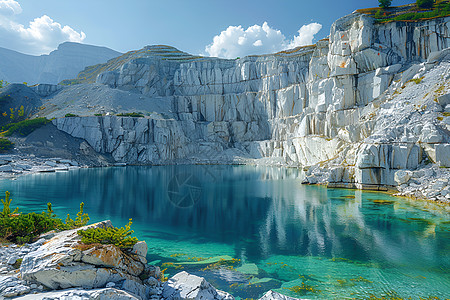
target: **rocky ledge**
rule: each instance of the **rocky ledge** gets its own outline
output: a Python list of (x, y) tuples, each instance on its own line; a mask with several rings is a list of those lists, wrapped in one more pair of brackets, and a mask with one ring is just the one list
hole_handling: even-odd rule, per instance
[[(147, 249), (147, 244), (143, 241), (136, 243), (130, 251), (122, 250), (115, 246), (98, 244), (86, 245), (81, 243), (77, 231), (92, 227), (96, 228), (112, 226), (110, 221), (104, 221), (78, 229), (70, 230), (57, 233), (51, 232), (41, 236), (39, 240), (33, 243), (21, 246), (15, 245), (6, 245), (0, 248), (0, 299), (100, 299), (138, 299), (173, 300), (192, 299), (231, 300), (235, 298), (231, 295), (216, 289), (203, 278), (184, 272), (180, 272), (163, 283), (164, 278), (159, 268), (148, 264), (146, 259)], [(290, 300), (294, 299), (269, 290), (261, 299), (271, 299)]]
[(41, 173), (61, 171), (66, 171), (83, 167), (87, 166), (80, 166), (76, 161), (67, 159), (57, 158), (45, 158), (37, 157), (32, 154), (30, 155), (0, 155), (0, 177), (13, 177), (20, 175), (35, 173)]

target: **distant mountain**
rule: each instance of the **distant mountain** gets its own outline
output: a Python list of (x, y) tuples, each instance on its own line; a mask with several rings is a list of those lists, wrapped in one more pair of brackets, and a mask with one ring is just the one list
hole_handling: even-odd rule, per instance
[(105, 62), (110, 59), (121, 55), (121, 53), (108, 48), (70, 42), (66, 42), (59, 45), (57, 49), (53, 51), (48, 55), (35, 56), (23, 54), (22, 53), (0, 47), (0, 78), (11, 83), (21, 83), (26, 82), (29, 84), (43, 83), (56, 84), (65, 79), (75, 78), (85, 67)]
[(87, 67), (81, 72), (80, 72), (76, 78), (66, 80), (61, 84), (71, 85), (69, 84), (92, 83), (96, 82), (97, 75), (109, 71), (118, 71), (124, 64), (136, 59), (145, 58), (158, 58), (167, 61), (176, 61), (183, 62), (201, 59), (204, 57), (199, 56), (195, 56), (179, 50), (173, 47), (164, 45), (152, 45), (142, 48), (144, 49), (130, 51), (122, 55), (103, 63)]

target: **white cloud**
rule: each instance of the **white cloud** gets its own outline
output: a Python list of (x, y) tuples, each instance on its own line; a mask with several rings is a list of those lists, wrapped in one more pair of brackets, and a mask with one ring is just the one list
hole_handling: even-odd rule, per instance
[(262, 46), (263, 44), (261, 40), (258, 40), (254, 42), (253, 45), (253, 46), (258, 47)]
[(298, 35), (294, 37), (294, 38), (290, 43), (288, 47), (289, 48), (294, 48), (299, 46), (310, 45), (313, 43), (314, 36), (322, 29), (322, 25), (318, 23), (311, 23), (307, 25), (303, 25), (298, 31)]
[(0, 15), (10, 16), (11, 15), (20, 14), (22, 11), (22, 9), (20, 5), (17, 1), (13, 0), (1, 0), (0, 3)]
[(254, 54), (263, 54), (272, 53), (291, 48), (312, 44), (314, 37), (321, 29), (322, 25), (315, 23), (302, 26), (298, 31), (298, 36), (294, 36), (292, 40), (287, 40), (281, 31), (271, 28), (265, 21), (262, 26), (256, 25), (251, 26), (245, 29), (241, 26), (230, 26), (219, 34), (214, 37), (212, 43), (205, 48), (205, 52), (210, 56), (228, 58), (234, 58)]
[(0, 19), (0, 36), (1, 46), (10, 49), (30, 54), (40, 55), (38, 54), (48, 53), (56, 48), (61, 43), (66, 41), (77, 42), (82, 42), (86, 36), (84, 32), (78, 32), (66, 25), (62, 25), (46, 15), (36, 18), (28, 24), (28, 26), (18, 23), (14, 19), (14, 15), (21, 13), (22, 9), (19, 3), (13, 0), (0, 0), (0, 14), (3, 15)]

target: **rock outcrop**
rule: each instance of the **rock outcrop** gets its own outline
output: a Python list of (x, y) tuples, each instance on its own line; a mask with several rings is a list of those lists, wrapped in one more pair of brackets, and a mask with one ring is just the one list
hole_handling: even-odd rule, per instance
[(147, 252), (147, 247), (144, 242), (137, 243), (132, 251), (126, 252), (113, 245), (104, 245), (98, 244), (88, 245), (80, 244), (80, 238), (76, 231), (92, 227), (111, 227), (110, 220), (77, 229), (65, 231), (57, 234), (49, 240), (43, 243), (40, 247), (24, 256), (20, 267), (21, 279), (52, 289), (82, 288), (84, 289), (103, 288), (109, 285), (113, 286), (120, 284), (121, 288), (143, 299), (147, 299), (150, 294), (158, 294), (153, 287), (147, 286), (141, 279), (142, 275), (159, 279), (160, 274), (159, 268), (148, 265), (145, 256)]
[[(154, 164), (207, 162), (212, 163), (249, 162), (300, 166), (306, 169), (318, 165), (334, 170), (327, 181), (354, 187), (376, 189), (381, 186), (398, 184), (394, 178), (397, 170), (418, 169), (426, 160), (449, 168), (450, 149), (448, 92), (450, 87), (449, 17), (417, 22), (375, 23), (374, 19), (366, 15), (356, 13), (337, 20), (332, 27), (329, 39), (321, 40), (315, 45), (263, 56), (250, 56), (234, 60), (192, 57), (165, 46), (148, 46), (142, 57), (128, 60), (121, 66), (98, 75), (97, 82), (110, 87), (144, 95), (156, 102), (172, 103), (170, 113), (146, 112), (149, 116), (142, 118), (117, 117), (111, 116), (54, 119), (54, 123), (58, 129), (85, 140), (98, 152), (111, 153), (116, 161), (134, 164)], [(307, 182), (317, 183), (320, 176), (310, 177)]]

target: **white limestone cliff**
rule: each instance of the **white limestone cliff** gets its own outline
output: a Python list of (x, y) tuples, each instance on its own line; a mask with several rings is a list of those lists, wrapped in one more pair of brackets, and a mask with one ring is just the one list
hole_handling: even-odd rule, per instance
[[(263, 56), (250, 56), (234, 60), (211, 58), (191, 58), (172, 56), (173, 48), (161, 46), (147, 47), (165, 53), (164, 57), (148, 56), (128, 61), (116, 70), (100, 74), (96, 83), (150, 97), (150, 102), (171, 102), (171, 114), (147, 111), (148, 118), (110, 117), (55, 118), (54, 124), (60, 129), (76, 137), (84, 138), (96, 151), (110, 153), (119, 162), (143, 164), (193, 162), (231, 163), (253, 162), (304, 167), (319, 166), (328, 170), (326, 181), (350, 186), (375, 188), (386, 185), (398, 185), (394, 174), (399, 170), (413, 170), (422, 165), (424, 158), (449, 168), (450, 146), (449, 121), (450, 59), (450, 17), (418, 22), (396, 22), (375, 24), (372, 17), (355, 13), (337, 20), (332, 27), (329, 39), (321, 40), (315, 45)], [(311, 176), (309, 182), (315, 183)]]

